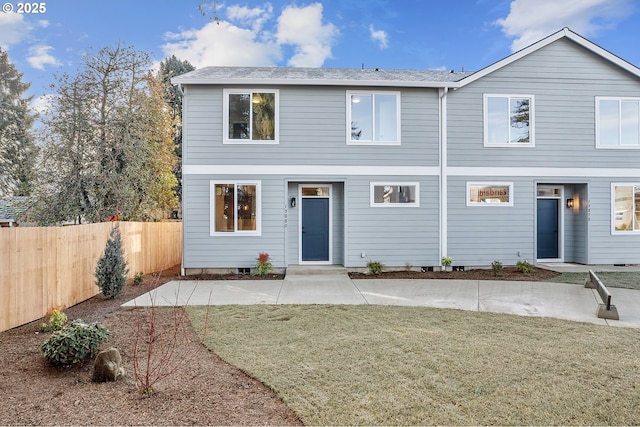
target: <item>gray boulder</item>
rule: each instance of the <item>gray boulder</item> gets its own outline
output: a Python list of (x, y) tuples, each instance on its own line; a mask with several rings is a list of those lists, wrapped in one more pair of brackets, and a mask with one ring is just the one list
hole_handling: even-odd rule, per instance
[(95, 362), (93, 377), (93, 382), (100, 382), (115, 381), (125, 376), (125, 372), (122, 366), (122, 359), (118, 349), (113, 347), (102, 351), (97, 356)]

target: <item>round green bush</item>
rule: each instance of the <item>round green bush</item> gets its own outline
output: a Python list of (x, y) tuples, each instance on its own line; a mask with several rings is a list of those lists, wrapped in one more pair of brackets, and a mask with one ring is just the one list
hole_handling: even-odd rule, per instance
[(86, 361), (93, 358), (97, 353), (101, 343), (109, 339), (110, 333), (106, 327), (96, 322), (89, 324), (85, 323), (81, 320), (75, 320), (75, 321), (61, 329), (52, 333), (48, 340), (42, 344), (41, 349), (44, 356), (48, 363), (57, 366), (68, 366)]

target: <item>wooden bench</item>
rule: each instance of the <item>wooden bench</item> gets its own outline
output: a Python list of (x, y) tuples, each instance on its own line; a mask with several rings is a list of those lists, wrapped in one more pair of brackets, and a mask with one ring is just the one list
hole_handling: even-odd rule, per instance
[(617, 308), (611, 304), (611, 294), (602, 282), (592, 270), (589, 270), (589, 276), (585, 281), (584, 286), (587, 288), (596, 289), (603, 303), (599, 304), (596, 313), (597, 317), (600, 318), (614, 320), (619, 320)]

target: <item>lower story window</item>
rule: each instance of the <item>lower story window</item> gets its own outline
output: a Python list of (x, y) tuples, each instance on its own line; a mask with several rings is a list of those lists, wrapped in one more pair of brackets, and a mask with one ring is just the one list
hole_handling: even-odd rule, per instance
[(613, 198), (613, 213), (613, 231), (616, 233), (640, 233), (640, 184), (613, 184), (612, 188)]
[(467, 182), (467, 206), (513, 206), (513, 200), (512, 196), (513, 192), (513, 183), (497, 182), (485, 182), (479, 183)]
[(370, 206), (373, 207), (399, 206), (408, 207), (415, 207), (419, 206), (419, 183), (386, 183), (372, 182), (370, 185)]
[(211, 210), (211, 235), (227, 234), (250, 235), (260, 235), (260, 182), (217, 182), (211, 181), (211, 199), (212, 203)]

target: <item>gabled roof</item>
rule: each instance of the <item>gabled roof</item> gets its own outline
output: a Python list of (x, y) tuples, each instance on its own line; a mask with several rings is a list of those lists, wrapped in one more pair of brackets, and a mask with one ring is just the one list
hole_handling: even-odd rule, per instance
[(357, 69), (334, 68), (262, 67), (226, 67), (210, 66), (187, 73), (176, 77), (171, 80), (173, 84), (203, 84), (278, 85), (367, 86), (414, 87), (445, 87), (459, 81), (472, 73), (463, 72), (432, 70)]
[(566, 38), (576, 43), (634, 75), (640, 79), (640, 69), (632, 64), (613, 54), (565, 27), (561, 30), (515, 53), (476, 72), (460, 81), (460, 86), (464, 86), (477, 80), (532, 53), (562, 38)]
[(172, 84), (211, 84), (234, 85), (275, 85), (340, 86), (409, 87), (440, 88), (457, 88), (467, 85), (560, 39), (567, 38), (634, 75), (640, 79), (640, 69), (567, 28), (565, 28), (476, 72), (463, 72), (431, 70), (357, 69), (335, 68), (252, 67), (244, 67), (212, 66), (203, 68), (172, 78)]

